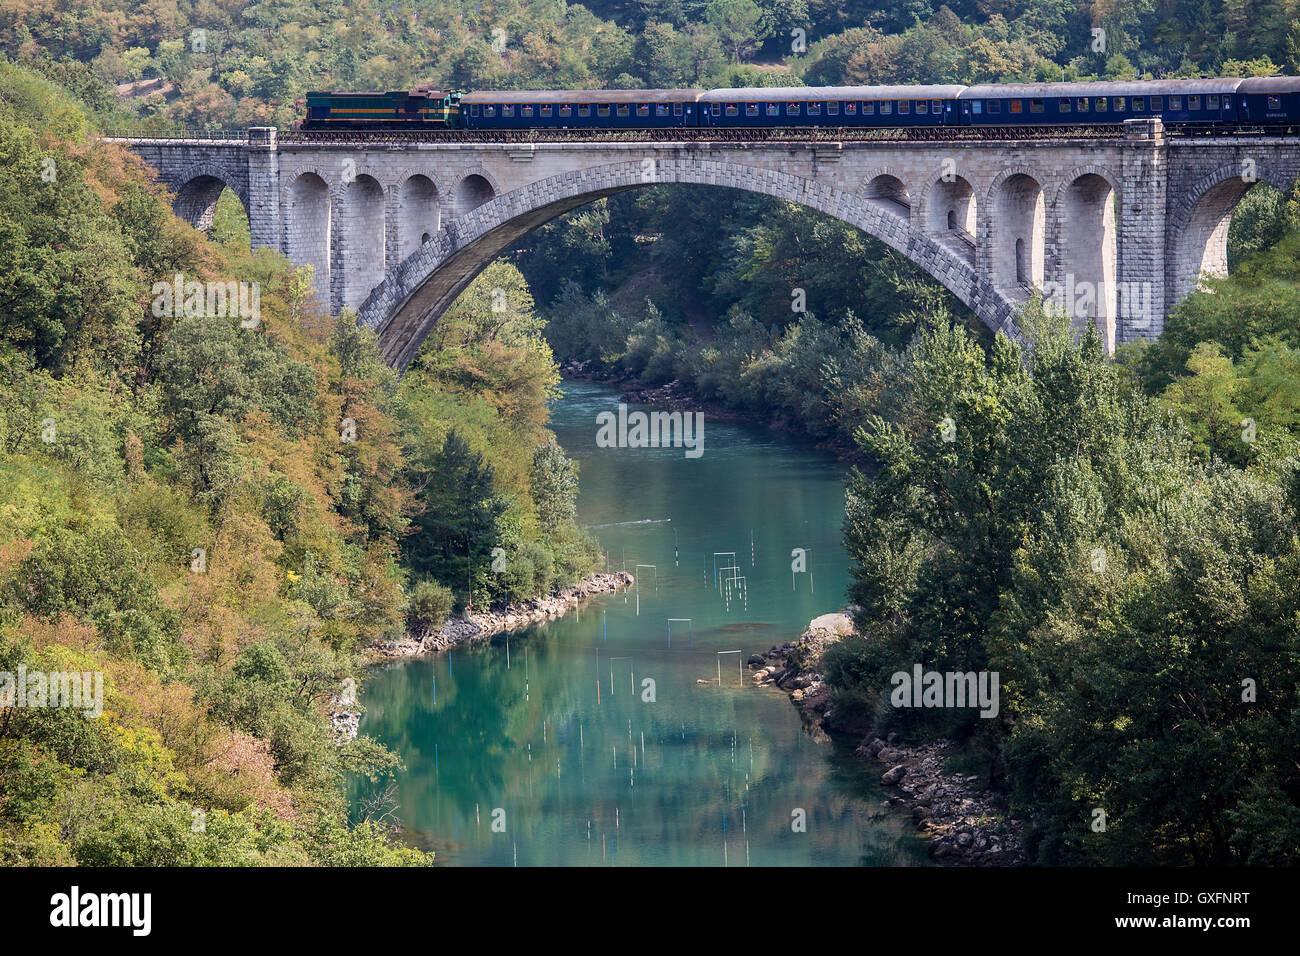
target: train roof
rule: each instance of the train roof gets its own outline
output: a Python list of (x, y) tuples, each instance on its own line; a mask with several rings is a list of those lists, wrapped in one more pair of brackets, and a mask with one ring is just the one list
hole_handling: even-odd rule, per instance
[(702, 91), (690, 89), (666, 90), (662, 89), (642, 90), (595, 90), (563, 91), (558, 90), (478, 91), (466, 94), (460, 98), (462, 104), (490, 103), (495, 104), (545, 104), (616, 103), (695, 102)]
[(1041, 97), (1174, 95), (1234, 93), (1241, 82), (1241, 78), (1211, 78), (1201, 79), (1136, 80), (987, 84), (968, 87), (958, 98), (963, 100), (1010, 97)]
[(923, 85), (919, 86), (857, 86), (835, 87), (769, 87), (720, 89), (707, 92), (700, 97), (700, 102), (771, 102), (825, 100), (932, 99), (954, 99), (966, 88), (959, 85)]
[(1241, 80), (1238, 88), (1239, 92), (1244, 93), (1295, 92), (1300, 90), (1300, 77), (1286, 76), (1278, 76), (1274, 77), (1254, 77)]

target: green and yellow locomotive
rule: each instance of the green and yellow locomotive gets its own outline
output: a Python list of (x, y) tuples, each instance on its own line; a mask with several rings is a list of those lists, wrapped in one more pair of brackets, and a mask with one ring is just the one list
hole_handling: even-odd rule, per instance
[(456, 129), (459, 124), (461, 91), (441, 91), (426, 85), (405, 91), (375, 92), (307, 92), (306, 97), (306, 115), (300, 128), (311, 131), (350, 130), (382, 131), (387, 130)]

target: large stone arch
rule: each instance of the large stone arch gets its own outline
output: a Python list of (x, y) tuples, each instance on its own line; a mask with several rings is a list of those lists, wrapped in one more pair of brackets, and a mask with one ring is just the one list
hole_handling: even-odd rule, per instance
[(1168, 234), (1171, 248), (1166, 253), (1166, 283), (1172, 305), (1195, 290), (1201, 276), (1223, 276), (1227, 274), (1227, 238), (1232, 213), (1246, 193), (1257, 184), (1265, 182), (1285, 193), (1291, 187), (1291, 180), (1264, 166), (1252, 166), (1252, 176), (1244, 176), (1242, 162), (1233, 162), (1218, 167), (1205, 175), (1176, 201)]
[(217, 202), (224, 189), (229, 187), (241, 201), (247, 214), (249, 210), (249, 199), (246, 183), (228, 169), (213, 163), (200, 163), (189, 167), (173, 178), (176, 198), (173, 204), (173, 213), (196, 228), (207, 232), (212, 226)]
[[(439, 317), (476, 275), (507, 247), (538, 226), (570, 210), (617, 192), (647, 186), (639, 160), (565, 172), (506, 192), (442, 226), (438, 234), (397, 267), (371, 293), (360, 308), (360, 320), (378, 331), (382, 355), (392, 366), (404, 370)], [(949, 289), (992, 329), (1018, 335), (1012, 316), (1016, 303), (1002, 295), (967, 262), (934, 239), (893, 214), (849, 192), (776, 171), (696, 158), (664, 159), (657, 164), (655, 183), (707, 184), (748, 190), (803, 204), (845, 221), (896, 248)]]

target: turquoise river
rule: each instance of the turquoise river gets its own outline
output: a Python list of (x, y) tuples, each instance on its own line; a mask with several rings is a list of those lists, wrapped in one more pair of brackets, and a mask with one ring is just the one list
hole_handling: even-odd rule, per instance
[[(855, 742), (808, 731), (784, 691), (754, 686), (745, 659), (800, 634), (812, 617), (843, 607), (848, 576), (841, 536), (845, 468), (825, 454), (759, 428), (705, 419), (703, 455), (689, 459), (681, 448), (597, 448), (597, 413), (617, 410), (618, 392), (604, 386), (567, 381), (552, 414), (552, 429), (581, 470), (579, 517), (607, 550), (610, 569), (626, 567), (638, 580), (627, 593), (598, 598), (558, 619), (450, 653), (385, 665), (364, 685), (362, 730), (400, 753), (406, 768), (398, 777), (395, 812), (408, 842), (432, 851), (442, 865), (896, 865), (925, 863), (923, 846), (902, 817), (883, 809), (878, 767), (852, 757)], [(792, 550), (804, 548), (808, 571), (792, 573)], [(351, 796), (356, 806), (371, 785), (354, 781)]]

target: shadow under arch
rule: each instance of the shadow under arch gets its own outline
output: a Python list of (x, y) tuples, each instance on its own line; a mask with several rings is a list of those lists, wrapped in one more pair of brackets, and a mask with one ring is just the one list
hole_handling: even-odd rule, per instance
[(636, 188), (671, 183), (710, 185), (748, 190), (805, 205), (854, 226), (893, 247), (951, 291), (991, 329), (1019, 337), (1012, 317), (1017, 303), (1001, 293), (968, 262), (924, 231), (913, 230), (909, 223), (852, 193), (772, 170), (702, 159), (660, 159), (648, 179), (642, 162), (634, 161), (576, 170), (539, 180), (494, 197), (446, 224), (375, 287), (359, 308), (359, 322), (377, 330), (380, 352), (389, 365), (401, 371), (407, 367), (440, 316), (471, 281), (509, 245), (557, 216), (606, 196)]
[(226, 188), (230, 188), (242, 205), (246, 218), (249, 214), (250, 205), (247, 189), (231, 174), (219, 165), (205, 163), (189, 167), (174, 178), (174, 188), (175, 198), (172, 206), (174, 214), (195, 228), (205, 232), (212, 228), (218, 200)]

